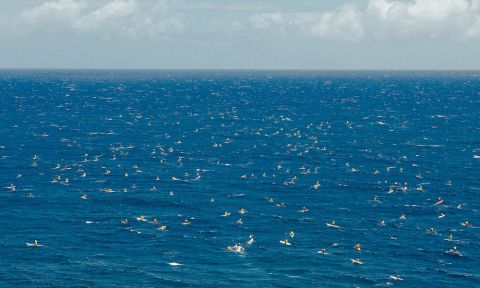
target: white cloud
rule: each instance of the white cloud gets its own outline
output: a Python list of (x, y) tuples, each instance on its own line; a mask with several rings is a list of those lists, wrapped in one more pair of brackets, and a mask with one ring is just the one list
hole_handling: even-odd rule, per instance
[(42, 30), (53, 32), (63, 31), (87, 34), (98, 35), (108, 38), (121, 36), (122, 37), (135, 38), (145, 36), (153, 38), (167, 34), (173, 31), (180, 31), (183, 27), (181, 17), (168, 14), (167, 0), (148, 1), (126, 0), (101, 0), (97, 1), (89, 0), (56, 0), (49, 1), (37, 6), (24, 9), (16, 21), (15, 26), (20, 27), (27, 33)]
[[(418, 0), (407, 2), (380, 0), (370, 0), (366, 10), (364, 13), (369, 21), (367, 24), (371, 25), (372, 34), (378, 38), (394, 37), (397, 38), (410, 38), (414, 37), (429, 38), (433, 39), (437, 38), (448, 37), (457, 40), (464, 40), (468, 38), (480, 36), (475, 32), (468, 32), (473, 28), (480, 17), (479, 0)], [(377, 28), (374, 32), (372, 28)]]
[(283, 25), (285, 21), (285, 16), (281, 13), (278, 12), (274, 13), (261, 13), (250, 16), (250, 20), (254, 27), (260, 29), (268, 28), (269, 27)]
[(362, 22), (362, 16), (356, 8), (352, 6), (346, 6), (333, 12), (322, 13), (318, 20), (314, 22), (311, 31), (312, 35), (324, 38), (339, 39), (351, 41), (355, 41), (359, 40), (363, 37), (364, 33)]
[(60, 0), (54, 1), (46, 2), (38, 6), (28, 9), (24, 10), (20, 15), (20, 19), (33, 24), (40, 22), (49, 21), (59, 21), (57, 20), (74, 21), (79, 15), (80, 11), (86, 7), (86, 2), (78, 0)]
[(480, 36), (480, 17), (477, 17), (475, 22), (466, 32), (466, 36), (469, 37), (475, 37), (479, 38)]
[(184, 9), (191, 10), (228, 12), (228, 11), (232, 12), (249, 11), (261, 11), (266, 10), (271, 7), (261, 3), (243, 3), (243, 1), (238, 1), (238, 3), (225, 1), (221, 2), (213, 2), (209, 3), (208, 1), (201, 1), (195, 0), (190, 2), (184, 1), (180, 2)]
[(315, 37), (329, 39), (338, 39), (350, 41), (357, 41), (363, 36), (362, 17), (361, 13), (353, 6), (345, 6), (333, 11), (318, 13), (309, 12), (301, 13), (283, 13), (279, 12), (265, 13), (261, 13), (253, 15), (249, 18), (250, 22), (254, 28), (263, 30), (268, 29), (283, 32), (289, 30), (294, 33), (299, 33), (308, 35)]
[(346, 5), (332, 11), (327, 11), (296, 13), (275, 12), (254, 14), (249, 19), (252, 27), (256, 29), (271, 29), (290, 30), (323, 39), (329, 39), (355, 42), (368, 39), (373, 39), (380, 41), (391, 39), (401, 39), (424, 38), (432, 39), (447, 38), (454, 40), (465, 41), (474, 38), (480, 38), (480, 0), (414, 0), (410, 1), (384, 0), (370, 0), (365, 7)]
[(156, 38), (175, 34), (186, 30), (193, 37), (198, 36), (198, 31), (204, 31), (202, 37), (217, 38), (227, 34), (232, 39), (236, 37), (246, 37), (258, 31), (263, 31), (275, 35), (292, 35), (300, 37), (352, 42), (367, 41), (394, 41), (439, 40), (468, 41), (480, 38), (480, 0), (369, 0), (364, 6), (357, 3), (361, 1), (345, 0), (346, 5), (329, 11), (301, 11), (289, 12), (284, 5), (270, 3), (266, 6), (258, 2), (220, 4), (213, 1), (157, 0), (63, 0), (29, 1), (25, 0), (14, 4), (23, 9), (20, 13), (0, 17), (0, 33), (11, 35), (53, 34), (85, 35), (110, 39), (116, 37), (139, 38)]
[(82, 30), (87, 30), (112, 23), (116, 22), (123, 19), (127, 19), (127, 17), (132, 17), (138, 8), (137, 3), (133, 0), (115, 0), (110, 2), (98, 9), (80, 18), (74, 26)]

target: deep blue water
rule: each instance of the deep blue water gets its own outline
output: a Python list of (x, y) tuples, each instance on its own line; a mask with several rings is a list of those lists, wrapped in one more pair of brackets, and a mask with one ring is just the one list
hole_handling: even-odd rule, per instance
[[(224, 287), (231, 284), (237, 287), (480, 287), (480, 72), (317, 72), (147, 71), (51, 71), (3, 70), (0, 77), (0, 287)], [(227, 252), (227, 245), (243, 244), (245, 253)], [(462, 256), (445, 253), (455, 245)], [(28, 247), (36, 239), (42, 247)], [(364, 265), (352, 264), (354, 258), (359, 258)], [(352, 248), (357, 242), (362, 246), (360, 252)], [(289, 238), (290, 247), (278, 242)], [(327, 227), (334, 220), (340, 228)], [(254, 243), (248, 246), (249, 235), (253, 235)], [(324, 247), (329, 255), (317, 253)], [(460, 225), (465, 221), (472, 223), (471, 227)], [(396, 274), (404, 280), (390, 279)], [(142, 214), (147, 221), (137, 221)], [(232, 214), (223, 218), (225, 210)], [(451, 234), (454, 241), (445, 241)]]

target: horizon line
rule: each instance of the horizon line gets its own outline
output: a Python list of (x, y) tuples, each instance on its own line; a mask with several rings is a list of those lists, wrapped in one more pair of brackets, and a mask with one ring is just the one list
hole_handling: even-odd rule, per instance
[(91, 68), (63, 67), (62, 68), (56, 67), (51, 68), (43, 67), (0, 67), (0, 71), (17, 70), (57, 71), (79, 71), (83, 70), (96, 71), (223, 71), (228, 72), (255, 71), (276, 72), (274, 71), (283, 72), (281, 71), (290, 72), (288, 71), (297, 72), (374, 72), (378, 71), (379, 72), (473, 72), (480, 71), (480, 68), (470, 69), (472, 68), (448, 68), (444, 69), (430, 68), (354, 68), (117, 68)]

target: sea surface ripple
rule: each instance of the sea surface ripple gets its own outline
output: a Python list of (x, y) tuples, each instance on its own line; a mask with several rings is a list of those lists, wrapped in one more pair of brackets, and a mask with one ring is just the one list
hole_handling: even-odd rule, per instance
[(0, 287), (227, 287), (449, 287), (480, 287), (480, 72), (455, 72), (213, 71), (0, 70)]

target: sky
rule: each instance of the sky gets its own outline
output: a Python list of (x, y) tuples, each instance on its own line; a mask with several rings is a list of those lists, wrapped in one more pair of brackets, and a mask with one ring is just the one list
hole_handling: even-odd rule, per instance
[(131, 69), (428, 69), (480, 69), (480, 0), (187, 0), (0, 0), (0, 68), (64, 68)]

